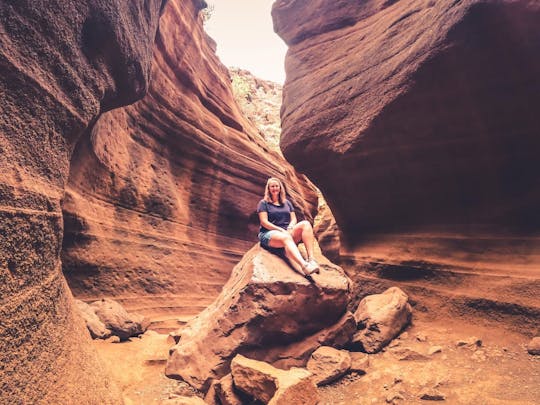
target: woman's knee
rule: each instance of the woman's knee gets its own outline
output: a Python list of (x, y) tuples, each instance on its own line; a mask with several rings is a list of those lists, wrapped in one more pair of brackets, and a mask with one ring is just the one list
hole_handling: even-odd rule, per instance
[(299, 224), (302, 228), (304, 230), (311, 230), (312, 232), (312, 227), (310, 222), (306, 220), (302, 220), (304, 221), (299, 222)]

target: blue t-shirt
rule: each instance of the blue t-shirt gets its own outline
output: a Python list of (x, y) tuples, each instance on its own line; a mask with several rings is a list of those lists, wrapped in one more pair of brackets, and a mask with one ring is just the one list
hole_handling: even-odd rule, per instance
[[(286, 199), (285, 204), (275, 205), (266, 201), (263, 199), (258, 203), (257, 213), (264, 211), (268, 213), (268, 218), (269, 222), (284, 229), (286, 229), (289, 224), (291, 220), (291, 212), (294, 212), (294, 208), (292, 204)], [(270, 231), (262, 226), (260, 228), (260, 232), (265, 232)]]

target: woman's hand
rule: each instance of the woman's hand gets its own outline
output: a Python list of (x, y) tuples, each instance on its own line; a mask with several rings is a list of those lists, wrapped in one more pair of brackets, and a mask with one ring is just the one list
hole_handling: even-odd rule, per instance
[(290, 215), (290, 222), (287, 228), (287, 230), (290, 234), (293, 231), (294, 227), (295, 226), (297, 222), (297, 218), (296, 217), (295, 212), (291, 212)]

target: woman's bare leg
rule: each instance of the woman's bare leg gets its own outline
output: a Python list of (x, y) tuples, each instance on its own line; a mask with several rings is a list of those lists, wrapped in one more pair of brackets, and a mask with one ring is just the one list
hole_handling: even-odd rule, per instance
[(315, 238), (311, 224), (307, 221), (304, 220), (295, 225), (291, 233), (292, 237), (297, 244), (301, 241), (304, 243), (308, 257), (308, 262), (310, 259), (314, 259), (314, 242)]
[(286, 256), (290, 260), (294, 267), (299, 267), (303, 270), (307, 264), (306, 260), (303, 258), (295, 242), (290, 234), (285, 232), (280, 232), (282, 233), (272, 235), (272, 237), (269, 242), (269, 246), (275, 248), (284, 248)]

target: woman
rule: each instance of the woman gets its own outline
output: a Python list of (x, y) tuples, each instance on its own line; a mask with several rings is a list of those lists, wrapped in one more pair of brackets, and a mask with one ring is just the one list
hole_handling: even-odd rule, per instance
[[(307, 221), (302, 221), (298, 223), (292, 204), (286, 199), (286, 195), (284, 187), (281, 181), (276, 178), (269, 178), (266, 184), (264, 197), (259, 203), (257, 210), (259, 217), (261, 227), (258, 235), (261, 245), (266, 248), (284, 248), (286, 256), (295, 268), (300, 268), (305, 276), (309, 276), (313, 273), (319, 273), (319, 266), (314, 258), (314, 236), (311, 224)], [(300, 252), (297, 245), (301, 241), (304, 243), (308, 257), (307, 262), (303, 257)]]

